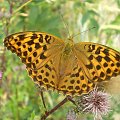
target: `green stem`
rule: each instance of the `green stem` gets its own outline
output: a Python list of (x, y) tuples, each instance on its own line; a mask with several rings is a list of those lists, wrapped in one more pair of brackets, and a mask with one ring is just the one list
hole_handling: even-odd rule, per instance
[(19, 120), (20, 118), (19, 110), (18, 99), (18, 94), (17, 83), (15, 89), (16, 101), (16, 120)]
[(31, 2), (32, 2), (32, 0), (28, 0), (27, 2), (22, 5), (14, 12), (13, 11), (12, 17), (14, 15), (20, 10), (24, 7)]

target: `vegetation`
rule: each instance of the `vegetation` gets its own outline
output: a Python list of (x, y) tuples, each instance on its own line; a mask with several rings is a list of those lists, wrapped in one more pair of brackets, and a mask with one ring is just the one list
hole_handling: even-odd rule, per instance
[[(108, 0), (68, 0), (18, 0), (0, 0), (0, 65), (1, 63), (0, 72), (0, 120), (39, 120), (41, 115), (43, 115), (45, 110), (40, 95), (39, 89), (34, 83), (29, 76), (24, 66), (18, 57), (10, 52), (5, 50), (3, 45), (3, 41), (6, 36), (13, 33), (24, 31), (39, 31), (49, 33), (59, 37), (65, 40), (69, 37), (68, 30), (70, 33), (70, 35), (74, 35), (79, 34), (73, 38), (75, 42), (85, 41), (89, 41), (104, 44), (113, 48), (119, 51), (120, 49), (120, 0), (112, 0), (108, 2)], [(57, 104), (64, 99), (64, 95), (60, 94), (56, 91), (44, 91), (45, 101), (46, 101), (47, 109), (51, 109)], [(69, 102), (64, 105), (64, 106), (60, 108), (54, 113), (49, 116), (48, 120), (61, 120), (66, 119), (66, 115), (68, 110), (74, 105)], [(105, 116), (104, 120), (114, 120), (116, 114), (120, 115), (120, 103), (116, 103), (115, 99), (111, 101), (117, 104), (112, 107), (112, 111), (106, 116)], [(92, 116), (88, 115), (85, 115), (86, 120), (93, 120)], [(88, 30), (88, 29), (95, 27), (94, 29)]]

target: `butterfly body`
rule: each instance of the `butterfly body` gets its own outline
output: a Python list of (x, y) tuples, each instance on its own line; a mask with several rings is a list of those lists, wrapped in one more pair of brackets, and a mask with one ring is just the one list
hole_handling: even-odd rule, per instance
[(19, 33), (13, 34), (5, 38), (4, 43), (8, 50), (10, 50), (18, 55), (26, 66), (26, 68), (29, 74), (32, 78), (36, 84), (45, 88), (50, 89), (50, 88), (58, 90), (67, 95), (79, 95), (87, 93), (92, 90), (97, 83), (105, 81), (108, 81), (111, 77), (116, 76), (120, 74), (120, 53), (106, 46), (90, 42), (86, 42), (74, 43), (72, 38), (67, 40), (69, 41), (65, 42), (59, 38), (49, 34), (40, 32), (23, 32)]

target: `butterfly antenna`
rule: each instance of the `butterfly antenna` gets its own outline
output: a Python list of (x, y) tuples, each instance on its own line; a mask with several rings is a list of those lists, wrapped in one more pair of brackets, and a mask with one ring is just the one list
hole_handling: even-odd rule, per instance
[(67, 30), (69, 37), (71, 36), (69, 30), (68, 26), (65, 21), (63, 16), (59, 10), (60, 17), (63, 22), (64, 25), (66, 30)]
[(78, 35), (91, 30), (97, 27), (94, 27), (96, 26), (93, 27), (88, 29), (84, 31), (78, 33), (72, 36), (72, 38), (77, 36)]

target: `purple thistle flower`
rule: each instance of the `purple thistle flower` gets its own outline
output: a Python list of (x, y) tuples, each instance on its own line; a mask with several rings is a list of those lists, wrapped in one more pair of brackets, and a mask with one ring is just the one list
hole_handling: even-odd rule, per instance
[(96, 87), (94, 90), (89, 93), (90, 94), (85, 95), (78, 100), (77, 102), (78, 106), (78, 110), (86, 113), (92, 113), (94, 115), (94, 119), (97, 120), (95, 119), (99, 120), (102, 120), (102, 116), (107, 114), (110, 110), (110, 96), (106, 93), (103, 91), (98, 91), (98, 90)]
[(76, 120), (76, 114), (74, 110), (75, 109), (72, 109), (68, 111), (67, 115), (66, 120)]
[(2, 79), (2, 75), (3, 75), (2, 71), (0, 71), (0, 79)]

